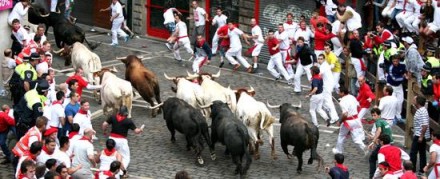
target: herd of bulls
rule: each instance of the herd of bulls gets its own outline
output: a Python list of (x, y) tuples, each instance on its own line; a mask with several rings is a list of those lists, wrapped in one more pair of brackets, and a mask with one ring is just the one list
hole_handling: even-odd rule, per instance
[[(92, 50), (98, 45), (87, 42), (84, 31), (77, 26), (68, 22), (62, 17), (55, 13), (46, 14), (35, 7), (29, 14), (29, 20), (33, 23), (43, 23), (54, 28), (55, 39), (58, 47), (63, 49), (66, 60), (71, 60), (75, 67), (82, 67), (86, 76), (87, 80), (102, 84), (100, 100), (105, 113), (108, 114), (108, 108), (112, 108), (113, 113), (116, 113), (120, 106), (124, 105), (128, 107), (130, 117), (134, 92), (135, 88), (142, 98), (150, 104), (148, 108), (152, 110), (152, 118), (163, 110), (163, 116), (171, 135), (171, 141), (175, 142), (175, 130), (185, 135), (187, 143), (187, 150), (193, 149), (196, 154), (198, 164), (203, 166), (204, 162), (201, 156), (204, 142), (209, 146), (212, 160), (216, 160), (215, 149), (215, 144), (219, 142), (226, 146), (225, 154), (230, 154), (236, 167), (235, 173), (243, 176), (249, 168), (252, 161), (251, 153), (256, 161), (260, 158), (259, 146), (263, 144), (261, 137), (263, 133), (267, 133), (271, 149), (272, 159), (276, 159), (274, 132), (273, 125), (277, 120), (271, 113), (268, 108), (278, 108), (280, 112), (279, 122), (281, 123), (280, 134), (281, 146), (283, 151), (290, 160), (294, 154), (298, 159), (297, 173), (302, 172), (302, 155), (305, 150), (311, 150), (311, 156), (307, 164), (312, 164), (314, 160), (318, 160), (318, 169), (323, 165), (322, 158), (316, 153), (319, 136), (319, 132), (316, 126), (312, 125), (297, 112), (301, 105), (295, 106), (287, 103), (276, 106), (267, 105), (254, 99), (255, 91), (252, 87), (248, 89), (242, 88), (235, 90), (223, 87), (213, 79), (220, 77), (220, 71), (216, 74), (203, 73), (199, 74), (188, 74), (184, 76), (170, 77), (164, 73), (165, 78), (172, 81), (176, 86), (171, 88), (177, 95), (162, 102), (160, 96), (159, 80), (155, 73), (146, 68), (139, 57), (132, 55), (118, 59), (124, 63), (126, 68), (125, 79), (121, 79), (112, 73), (115, 69), (102, 68), (99, 57), (82, 44), (85, 40)], [(295, 147), (291, 155), (287, 149), (288, 144)], [(207, 121), (211, 118), (210, 128)]]

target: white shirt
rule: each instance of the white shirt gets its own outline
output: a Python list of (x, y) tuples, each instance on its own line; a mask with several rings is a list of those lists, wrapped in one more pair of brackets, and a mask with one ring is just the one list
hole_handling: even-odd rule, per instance
[(301, 38), (301, 35), (304, 39), (304, 43), (309, 44), (310, 44), (310, 39), (314, 37), (314, 33), (309, 29), (311, 28), (306, 27), (306, 29), (304, 30), (300, 28), (298, 28), (296, 32), (294, 38), (296, 42), (300, 36)]
[(294, 38), (295, 33), (299, 27), (297, 23), (296, 22), (292, 22), (292, 24), (285, 23), (283, 24), (284, 30), (285, 31), (287, 32), (289, 38)]
[(60, 104), (55, 104), (51, 106), (51, 118), (49, 118), (47, 127), (54, 126), (52, 127), (62, 128), (61, 123), (59, 118), (61, 117), (64, 118), (65, 116), (64, 109), (62, 105)]
[(115, 18), (114, 19), (124, 18), (123, 16), (123, 12), (122, 12), (123, 10), (121, 4), (118, 2), (114, 3), (116, 4), (111, 3), (111, 13), (113, 17), (116, 13), (117, 14), (119, 15)]
[(89, 169), (93, 166), (92, 165), (88, 157), (90, 155), (94, 155), (94, 147), (92, 143), (90, 141), (86, 140), (77, 140), (72, 147), (72, 151), (74, 156), (72, 162), (72, 167), (75, 167), (81, 164), (82, 165), (82, 169), (87, 170), (91, 170)]
[(241, 42), (240, 37), (243, 33), (244, 32), (237, 28), (232, 29), (234, 30), (230, 30), (228, 31), (228, 35), (230, 39), (230, 48), (242, 48), (242, 46)]
[(274, 35), (278, 39), (280, 44), (279, 49), (282, 50), (286, 50), (290, 48), (290, 42), (288, 34), (286, 31), (284, 31), (281, 33), (278, 32), (280, 31), (276, 31)]
[(46, 62), (41, 62), (43, 63), (38, 63), (36, 66), (36, 71), (39, 72), (41, 71), (42, 72), (44, 73), (42, 74), (47, 73), (48, 73), (49, 67), (48, 63)]
[(78, 134), (76, 135), (75, 135), (70, 139), (69, 140), (70, 145), (69, 148), (66, 153), (69, 157), (70, 156), (73, 154), (73, 146), (76, 145), (76, 144), (82, 136)]
[(404, 8), (405, 0), (397, 0), (396, 2), (396, 6), (395, 4), (394, 8), (402, 10)]
[(253, 38), (253, 40), (255, 43), (256, 44), (260, 44), (264, 43), (264, 41), (261, 28), (257, 25), (255, 26), (251, 29), (252, 36), (253, 36), (257, 35), (258, 37), (257, 38)]
[(348, 94), (341, 98), (339, 103), (342, 111), (342, 113), (347, 113), (347, 117), (350, 117), (358, 114), (357, 108), (359, 105), (358, 101), (356, 99), (353, 95)]
[[(40, 43), (41, 47), (46, 40), (47, 42), (47, 37), (43, 34), (44, 35), (40, 36), (41, 38)], [(29, 39), (33, 40), (36, 34), (37, 33), (29, 33)]]
[(436, 25), (440, 26), (440, 7), (437, 7), (437, 1), (432, 1), (432, 6), (434, 9), (434, 15), (432, 24), (433, 22)]
[(58, 162), (59, 160), (58, 158), (59, 154), (59, 150), (60, 149), (56, 148), (52, 155), (47, 154), (44, 150), (41, 150), (41, 152), (39, 156), (38, 154), (36, 161), (39, 163), (44, 163), (42, 164), (46, 163), (47, 160), (52, 159), (52, 158), (57, 160)]
[(325, 11), (326, 15), (331, 15), (331, 16), (335, 15), (336, 11), (337, 10), (333, 10), (337, 8), (336, 4), (333, 3), (333, 0), (326, 0)]
[(65, 168), (71, 168), (71, 161), (70, 156), (66, 153), (68, 152), (60, 151), (58, 153), (57, 159), (67, 167)]
[(11, 69), (15, 69), (16, 65), (16, 63), (14, 59), (7, 57), (5, 57), (5, 61), (6, 61), (7, 68)]
[(397, 98), (395, 96), (389, 95), (390, 96), (385, 96), (380, 99), (380, 102), (378, 107), (381, 111), (381, 117), (384, 119), (394, 119), (397, 114), (396, 113), (397, 109), (399, 105)]
[(91, 113), (89, 110), (87, 115), (79, 113), (79, 112), (75, 115), (73, 119), (73, 123), (77, 123), (80, 127), (79, 133), (80, 135), (84, 135), (84, 130), (87, 128), (93, 128), (92, 124), (91, 123)]
[(170, 23), (175, 21), (173, 12), (175, 8), (170, 8), (166, 10), (163, 15), (164, 19), (164, 24)]
[(429, 153), (435, 152), (436, 153), (437, 153), (436, 163), (440, 163), (440, 146), (436, 145), (437, 144), (433, 144), (430, 146)]
[(362, 27), (362, 20), (360, 14), (355, 11), (355, 10), (348, 6), (346, 7), (346, 11), (350, 11), (353, 15), (350, 19), (348, 19), (346, 23), (347, 25), (348, 30), (351, 31), (358, 29)]
[(27, 13), (30, 6), (28, 5), (25, 9), (21, 2), (20, 2), (16, 4), (10, 13), (8, 17), (8, 23), (11, 23), (12, 25), (12, 21), (15, 19), (18, 19), (21, 24), (23, 20)]
[(29, 42), (28, 41), (30, 40), (28, 32), (21, 26), (17, 31), (17, 32), (12, 31), (12, 33), (20, 44), (23, 45), (23, 41)]
[(194, 22), (196, 27), (199, 26), (205, 25), (205, 16), (206, 12), (203, 8), (199, 7), (198, 6), (195, 10), (194, 8)]
[(106, 154), (102, 151), (100, 157), (100, 165), (99, 169), (102, 171), (105, 170), (110, 170), (110, 166), (112, 162), (117, 160), (116, 154), (117, 154), (116, 150), (111, 156), (104, 155)]
[(224, 26), (227, 22), (228, 17), (223, 14), (219, 15), (221, 16), (215, 15), (217, 16), (214, 16), (212, 24), (215, 25), (216, 23), (218, 28)]
[(420, 15), (420, 13), (421, 5), (416, 1), (418, 0), (408, 0), (407, 4), (408, 3), (411, 3), (414, 9), (414, 13), (418, 15)]
[(329, 90), (327, 91), (332, 91), (332, 89), (334, 86), (334, 81), (333, 76), (330, 65), (324, 60), (324, 62), (319, 66), (320, 72), (322, 78), (324, 83), (323, 84), (324, 89)]
[(186, 23), (182, 21), (179, 21), (176, 25), (176, 30), (178, 30), (178, 37), (181, 37), (188, 36), (188, 33)]

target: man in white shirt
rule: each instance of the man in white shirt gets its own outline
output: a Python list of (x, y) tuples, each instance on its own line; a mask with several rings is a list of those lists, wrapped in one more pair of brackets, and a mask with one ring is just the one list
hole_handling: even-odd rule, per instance
[(383, 89), (383, 93), (384, 95), (380, 100), (379, 106), (378, 107), (381, 111), (381, 118), (382, 118), (387, 121), (390, 126), (394, 125), (393, 124), (394, 119), (397, 115), (397, 109), (399, 105), (398, 101), (396, 97), (392, 95), (393, 93), (393, 88), (390, 86), (385, 86)]
[[(170, 1), (168, 1), (164, 7), (165, 11), (163, 14), (164, 20), (164, 25), (170, 34), (171, 35), (173, 34), (176, 28), (176, 23), (174, 17), (174, 13), (181, 15), (181, 14), (177, 9), (172, 7), (172, 2)], [(173, 47), (173, 43), (169, 42), (166, 42), (168, 43), (165, 43), (166, 47), (171, 51)]]
[[(12, 33), (14, 37), (15, 37), (14, 42), (19, 43), (19, 44), (16, 48), (12, 48), (13, 54), (17, 54), (20, 53), (23, 48), (26, 47), (28, 41), (30, 40), (28, 32), (22, 27), (19, 20), (18, 19), (14, 19), (12, 22)], [(12, 46), (14, 47), (14, 45)]]
[(27, 14), (28, 10), (30, 6), (29, 5), (29, 0), (22, 0), (18, 3), (16, 3), (16, 4), (10, 13), (8, 17), (8, 24), (12, 26), (13, 24), (13, 20), (18, 18), (19, 22), (22, 22), (24, 18)]
[(288, 82), (289, 84), (293, 82), (290, 81), (290, 79), (293, 79), (294, 73), (291, 64), (286, 64), (286, 61), (288, 61), (291, 59), (290, 54), (291, 48), (290, 43), (291, 45), (291, 40), (289, 39), (289, 35), (287, 31), (285, 31), (283, 24), (279, 24), (278, 27), (278, 31), (275, 32), (275, 37), (278, 39), (280, 44), (279, 47), (282, 60), (282, 63), (285, 64), (284, 67), (289, 75), (289, 77), (284, 77)]
[[(290, 44), (291, 46), (294, 43), (295, 39), (295, 34), (297, 30), (299, 27), (297, 23), (293, 21), (294, 16), (293, 15), (293, 14), (289, 12), (286, 17), (286, 22), (283, 23), (284, 30), (287, 32)], [(289, 52), (290, 54), (292, 50), (289, 50)]]
[(338, 20), (342, 23), (345, 23), (348, 30), (349, 31), (351, 32), (358, 29), (362, 27), (362, 20), (360, 14), (355, 11), (354, 9), (349, 6), (346, 6), (346, 5), (342, 3), (338, 5), (338, 9), (343, 15), (338, 14), (340, 13), (336, 13), (336, 16)]
[(79, 133), (80, 135), (84, 135), (84, 130), (88, 128), (94, 129), (93, 128), (91, 122), (91, 112), (89, 111), (90, 107), (90, 106), (89, 102), (85, 100), (81, 100), (80, 105), (81, 105), (80, 109), (73, 119), (73, 123), (77, 123), (78, 124), (80, 128)]
[(325, 7), (325, 13), (328, 20), (332, 23), (336, 20), (335, 16), (337, 7), (336, 4), (334, 4), (333, 0), (326, 0)]
[(56, 100), (52, 102), (51, 107), (50, 105), (51, 110), (51, 114), (48, 123), (48, 127), (53, 128), (58, 128), (58, 137), (60, 137), (64, 134), (65, 136), (65, 132), (61, 129), (63, 129), (62, 126), (64, 126), (66, 121), (65, 122), (65, 118), (64, 107), (62, 106), (64, 99), (64, 92), (60, 91), (59, 90), (56, 94)]
[(226, 53), (225, 55), (229, 62), (234, 66), (233, 70), (236, 71), (241, 65), (234, 59), (234, 55), (240, 63), (245, 67), (247, 72), (250, 73), (252, 72), (252, 68), (245, 58), (243, 57), (242, 56), (242, 46), (240, 38), (241, 37), (244, 39), (247, 44), (250, 44), (248, 40), (246, 39), (248, 38), (246, 34), (245, 34), (239, 29), (231, 22), (229, 22), (228, 25), (229, 31), (227, 36), (219, 36), (222, 38), (229, 38), (230, 40), (230, 47)]
[(252, 25), (251, 34), (252, 39), (254, 42), (253, 48), (252, 46), (250, 50), (252, 52), (252, 56), (254, 64), (253, 63), (253, 68), (256, 69), (258, 68), (258, 57), (260, 53), (263, 46), (264, 40), (262, 33), (262, 31), (255, 18), (252, 18), (251, 21), (251, 27)]
[(78, 170), (82, 168), (82, 165), (80, 164), (75, 167), (72, 167), (72, 163), (71, 158), (73, 155), (68, 151), (70, 147), (71, 143), (70, 142), (69, 137), (65, 136), (61, 136), (63, 137), (60, 137), (60, 146), (58, 152), (57, 160), (61, 161), (59, 162), (65, 165), (70, 175)]
[(194, 21), (194, 28), (192, 34), (192, 39), (191, 39), (193, 43), (191, 44), (195, 44), (197, 35), (202, 35), (204, 38), (205, 29), (205, 25), (206, 21), (209, 21), (208, 16), (208, 15), (204, 9), (198, 6), (198, 2), (196, 1), (192, 1), (192, 5), (191, 5), (193, 9), (193, 17), (189, 17), (187, 18), (188, 20), (193, 19)]
[(176, 26), (175, 30), (173, 34), (168, 40), (170, 42), (175, 42), (173, 47), (174, 59), (181, 63), (182, 59), (179, 51), (180, 47), (184, 47), (187, 52), (191, 55), (195, 54), (194, 53), (191, 47), (190, 40), (188, 37), (188, 32), (186, 23), (181, 20), (181, 15), (177, 14), (173, 17), (175, 18)]
[(113, 46), (117, 46), (118, 44), (118, 35), (124, 37), (126, 43), (128, 41), (129, 37), (121, 28), (122, 24), (123, 26), (124, 19), (123, 14), (123, 10), (121, 5), (118, 0), (112, 0), (112, 4), (107, 8), (105, 9), (101, 9), (100, 12), (111, 10), (111, 16), (110, 21), (112, 22), (112, 26), (111, 30), (112, 34), (112, 43), (109, 45)]
[(218, 14), (213, 18), (212, 23), (213, 26), (216, 26), (217, 29), (213, 37), (212, 42), (212, 54), (215, 55), (218, 49), (218, 44), (219, 38), (217, 33), (219, 28), (225, 25), (226, 25), (228, 17), (223, 14), (222, 15), (222, 10), (219, 6), (216, 10), (216, 14)]
[[(323, 89), (322, 96), (324, 101), (322, 106), (324, 109), (328, 109), (330, 116), (331, 121), (326, 121), (328, 126), (332, 123), (336, 122), (339, 118), (334, 105), (333, 100), (332, 93), (334, 86), (334, 80), (330, 65), (327, 62), (325, 58), (324, 54), (320, 54), (317, 58), (317, 63), (318, 61), (320, 71), (320, 75), (322, 78), (324, 83), (323, 85)], [(326, 119), (327, 115), (326, 115), (322, 118)], [(322, 111), (323, 110), (318, 110), (318, 112)]]
[(92, 143), (92, 137), (96, 132), (92, 129), (87, 127), (84, 131), (84, 136), (79, 140), (73, 144), (72, 149), (74, 157), (73, 158), (72, 163), (72, 167), (77, 167), (80, 165), (82, 165), (81, 169), (78, 170), (72, 174), (73, 179), (74, 178), (94, 178), (93, 171), (92, 173), (91, 168), (95, 168), (96, 166), (95, 155), (94, 147)]
[(36, 161), (40, 163), (44, 163), (49, 159), (53, 158), (59, 160), (58, 157), (58, 152), (56, 148), (57, 146), (55, 139), (48, 137), (46, 137), (45, 140), (45, 142), (41, 152), (38, 156)]
[(305, 21), (301, 21), (300, 24), (300, 25), (296, 32), (294, 37), (295, 41), (297, 41), (299, 37), (303, 37), (305, 41), (304, 42), (309, 45), (310, 45), (310, 42), (311, 38), (314, 38), (314, 34), (307, 25)]
[(45, 33), (45, 28), (43, 24), (40, 24), (39, 26), (38, 24), (37, 31), (36, 33), (30, 33), (29, 36), (30, 39), (34, 39), (35, 35), (39, 35), (41, 37), (40, 44), (42, 47), (43, 45), (43, 44), (46, 40), (47, 42), (47, 38), (44, 33)]

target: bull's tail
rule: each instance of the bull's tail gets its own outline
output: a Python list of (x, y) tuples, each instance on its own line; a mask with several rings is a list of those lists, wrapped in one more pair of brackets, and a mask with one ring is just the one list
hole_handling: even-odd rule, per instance
[(84, 37), (85, 41), (91, 50), (93, 50), (97, 48), (98, 46), (102, 44), (102, 42), (97, 42), (93, 43), (88, 41), (86, 37), (85, 39)]
[(127, 108), (129, 112), (129, 117), (131, 117), (132, 103), (132, 96), (131, 94), (127, 94), (123, 91), (121, 91), (122, 105), (127, 107)]
[(243, 141), (243, 146), (242, 150), (246, 153), (244, 153), (245, 160), (246, 158), (246, 163), (244, 167), (242, 169), (241, 174), (245, 174), (249, 168), (252, 162), (252, 158), (249, 152), (249, 150), (247, 150), (249, 142), (249, 137), (248, 133), (247, 133), (241, 129), (240, 130), (240, 126), (237, 126), (236, 128), (241, 137)]

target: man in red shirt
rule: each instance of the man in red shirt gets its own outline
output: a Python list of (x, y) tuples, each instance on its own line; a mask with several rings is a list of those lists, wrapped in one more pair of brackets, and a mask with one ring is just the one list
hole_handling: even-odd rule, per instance
[[(379, 149), (378, 158), (378, 162), (379, 164), (385, 161), (389, 163), (389, 174), (393, 176), (398, 177), (402, 176), (403, 172), (402, 167), (402, 161), (410, 159), (409, 155), (404, 151), (398, 147), (391, 145), (390, 146), (391, 139), (389, 135), (383, 134), (379, 136), (379, 141), (381, 145), (381, 148)], [(381, 177), (380, 176), (379, 167), (375, 173), (373, 178)]]
[(317, 30), (316, 28), (314, 33), (315, 37), (315, 45), (314, 49), (316, 56), (320, 56), (319, 55), (324, 53), (324, 48), (325, 42), (336, 36), (334, 34), (330, 33), (330, 31), (324, 28), (324, 23), (323, 25), (320, 21), (317, 25)]
[(373, 37), (374, 40), (377, 45), (381, 44), (386, 41), (393, 40), (394, 40), (394, 36), (389, 30), (385, 29), (385, 25), (382, 23), (380, 23), (376, 25), (376, 29), (378, 33), (378, 35), (375, 35), (370, 32), (367, 33), (367, 35)]
[(312, 13), (312, 17), (310, 19), (310, 24), (312, 25), (313, 29), (317, 29), (318, 28), (318, 24), (321, 23), (324, 25), (324, 29), (326, 24), (331, 24), (329, 20), (325, 17), (324, 16), (320, 16), (318, 11), (316, 11)]
[(270, 56), (270, 59), (268, 63), (267, 68), (271, 74), (277, 80), (281, 79), (280, 73), (281, 74), (286, 78), (287, 82), (288, 81), (293, 77), (289, 75), (284, 67), (282, 60), (280, 51), (279, 47), (279, 43), (278, 39), (274, 37), (274, 30), (270, 29), (266, 38), (268, 48)]
[(77, 80), (78, 84), (78, 89), (77, 87), (76, 92), (79, 96), (79, 98), (81, 98), (83, 89), (86, 88), (92, 90), (96, 89), (100, 89), (101, 87), (101, 85), (94, 85), (90, 84), (82, 77), (83, 75), (83, 69), (80, 67), (75, 70), (75, 74), (67, 79), (65, 83), (69, 84), (69, 81), (73, 79)]
[(371, 90), (370, 86), (367, 84), (364, 76), (360, 76), (358, 80), (360, 86), (357, 98), (358, 103), (359, 101), (360, 107), (359, 109), (358, 107), (358, 118), (362, 120), (364, 116), (369, 110), (372, 100), (376, 99), (374, 94)]
[[(220, 38), (221, 42), (220, 43), (219, 49), (220, 55), (220, 62), (221, 62), (219, 66), (221, 68), (224, 64), (225, 53), (229, 48), (230, 41), (229, 38)], [(226, 25), (219, 27), (217, 31), (217, 35), (222, 36), (227, 36), (229, 31), (228, 25), (226, 23)]]
[(5, 159), (1, 164), (11, 163), (11, 153), (8, 148), (6, 144), (7, 135), (9, 131), (9, 127), (14, 126), (15, 126), (15, 119), (10, 116), (9, 115), (10, 108), (8, 105), (4, 105), (3, 104), (2, 109), (0, 112), (0, 145), (1, 149), (5, 155), (6, 158)]

